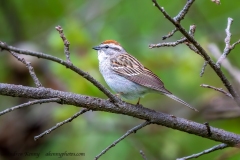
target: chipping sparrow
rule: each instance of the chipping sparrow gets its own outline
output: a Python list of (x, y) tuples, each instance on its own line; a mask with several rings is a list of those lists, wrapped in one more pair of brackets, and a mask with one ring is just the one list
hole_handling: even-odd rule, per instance
[(99, 69), (109, 87), (118, 94), (127, 99), (135, 99), (139, 98), (138, 103), (141, 97), (150, 92), (157, 92), (165, 95), (179, 102), (196, 111), (196, 109), (190, 106), (190, 105), (174, 95), (166, 89), (165, 90), (164, 84), (155, 74), (148, 69), (143, 66), (138, 60), (126, 52), (122, 46), (117, 42), (113, 40), (107, 40), (103, 42), (98, 46), (92, 48), (98, 51)]

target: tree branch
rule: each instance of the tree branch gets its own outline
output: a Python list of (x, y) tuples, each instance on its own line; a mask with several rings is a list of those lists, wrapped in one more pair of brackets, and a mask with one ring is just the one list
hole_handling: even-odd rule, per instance
[[(232, 65), (228, 59), (225, 59), (221, 65), (222, 66), (226, 69), (231, 76), (240, 84), (240, 70), (237, 68), (233, 66)], [(221, 55), (221, 53), (218, 47), (214, 44), (209, 44), (208, 47), (209, 50), (214, 57), (214, 58), (218, 59)]]
[(190, 6), (191, 7), (195, 0), (187, 0), (187, 2), (184, 7), (179, 13), (178, 15), (173, 18), (176, 22), (180, 23), (180, 21), (184, 19), (185, 16), (189, 10)]
[(30, 98), (39, 99), (60, 98), (62, 104), (74, 105), (75, 106), (87, 108), (93, 110), (109, 112), (126, 115), (145, 120), (150, 122), (156, 124), (168, 127), (199, 136), (216, 141), (228, 144), (230, 146), (235, 146), (236, 144), (240, 144), (240, 135), (225, 131), (221, 129), (210, 127), (211, 132), (211, 136), (209, 136), (205, 125), (170, 115), (139, 106), (134, 105), (124, 102), (119, 103), (117, 108), (113, 103), (108, 100), (76, 94), (68, 92), (64, 92), (55, 90), (48, 88), (39, 88), (29, 87), (18, 85), (13, 85), (0, 83), (0, 94), (2, 95), (18, 97)]
[(16, 58), (16, 59), (24, 64), (25, 64), (29, 71), (29, 73), (33, 80), (37, 88), (38, 87), (42, 87), (42, 85), (38, 79), (34, 71), (33, 67), (32, 67), (30, 62), (27, 62), (24, 58), (20, 57), (15, 53), (12, 51), (9, 52)]
[[(47, 97), (49, 101), (54, 100), (59, 103), (77, 106), (86, 108), (62, 122), (58, 123), (53, 127), (39, 135), (34, 137), (36, 140), (63, 125), (71, 121), (80, 115), (90, 110), (95, 110), (127, 115), (145, 120), (147, 121), (133, 128), (100, 153), (96, 158), (97, 159), (122, 140), (132, 133), (133, 133), (145, 126), (152, 123), (168, 127), (216, 141), (225, 143), (188, 157), (196, 157), (211, 152), (219, 148), (221, 149), (230, 146), (235, 146), (240, 144), (240, 135), (239, 135), (216, 128), (212, 127), (207, 123), (201, 124), (156, 111), (140, 106), (133, 105), (122, 101), (115, 96), (104, 87), (97, 81), (87, 73), (78, 68), (71, 63), (70, 58), (69, 46), (70, 44), (64, 35), (61, 26), (57, 26), (56, 28), (59, 32), (60, 36), (64, 43), (64, 51), (67, 60), (65, 61), (56, 57), (42, 53), (23, 50), (10, 46), (4, 43), (0, 42), (0, 49), (5, 49), (12, 53), (13, 55), (27, 66), (32, 77), (37, 87), (30, 87), (0, 83), (0, 94), (2, 95), (28, 98), (41, 99), (10, 108), (0, 112), (0, 115), (4, 114), (12, 110), (33, 104), (37, 102), (44, 101)], [(43, 88), (36, 76), (31, 65), (23, 59), (19, 58), (15, 53), (29, 55), (50, 60), (63, 65), (82, 76), (93, 84), (106, 95), (110, 98), (110, 101), (98, 98), (66, 92), (59, 91), (48, 88)], [(189, 9), (195, 0), (188, 0), (186, 4), (176, 17), (172, 18), (165, 11), (163, 7), (160, 7), (156, 0), (152, 0), (154, 4), (163, 14), (168, 20), (174, 24), (176, 28), (169, 34), (163, 37), (165, 39), (172, 36), (176, 31), (180, 31), (185, 37), (175, 42), (164, 43), (151, 46), (152, 48), (164, 46), (175, 46), (182, 43), (186, 43), (189, 48), (203, 57), (205, 61), (205, 64), (202, 70), (203, 74), (206, 65), (209, 64), (220, 78), (230, 93), (228, 93), (220, 89), (213, 87), (212, 88), (226, 94), (232, 95), (240, 107), (240, 98), (218, 66), (211, 59), (206, 52), (193, 37), (195, 30), (195, 25), (191, 26), (189, 33), (181, 26), (180, 21), (184, 19)], [(240, 41), (235, 42), (231, 47), (230, 40), (231, 35), (230, 31), (230, 27), (232, 20), (229, 20), (228, 26), (226, 30), (227, 36), (225, 40), (226, 46), (224, 51), (225, 55), (224, 59), (230, 52)], [(146, 158), (143, 152), (140, 152), (144, 159)], [(220, 64), (220, 60), (217, 64)]]
[(140, 149), (140, 153), (144, 160), (148, 160), (147, 159), (143, 151), (141, 150)]
[(206, 88), (208, 88), (213, 89), (224, 94), (229, 97), (233, 99), (233, 96), (232, 98), (231, 94), (228, 93), (221, 88), (217, 88), (209, 85), (203, 84), (202, 84), (199, 86)]
[(118, 103), (122, 101), (114, 95), (102, 85), (100, 83), (87, 73), (83, 71), (75, 66), (61, 59), (44, 53), (31, 51), (27, 50), (25, 50), (13, 47), (14, 46), (8, 46), (7, 44), (0, 41), (0, 47), (2, 50), (13, 51), (19, 54), (29, 55), (32, 56), (49, 60), (56, 62), (70, 69), (76, 73), (80, 75), (84, 78), (86, 79), (99, 89), (101, 91), (115, 103)]
[(171, 31), (171, 32), (164, 36), (162, 36), (162, 40), (164, 40), (171, 37), (172, 35), (173, 37), (173, 34), (177, 31), (179, 30), (176, 28), (175, 29)]
[[(187, 1), (186, 5), (184, 7), (179, 13), (178, 15), (174, 17), (174, 20), (178, 22), (178, 23), (182, 22), (180, 21), (183, 20), (188, 11), (192, 4), (193, 4), (194, 0), (192, 1)], [(169, 34), (162, 37), (162, 40), (164, 40), (172, 36), (173, 36), (173, 35), (177, 30), (178, 32), (178, 28), (176, 28), (169, 33)], [(155, 3), (154, 4), (155, 6)]]
[(227, 56), (231, 51), (231, 50), (235, 48), (236, 45), (240, 43), (240, 40), (239, 40), (236, 42), (231, 46), (230, 42), (231, 38), (231, 35), (230, 28), (233, 21), (233, 19), (232, 18), (228, 18), (228, 22), (227, 27), (225, 31), (226, 32), (225, 45), (226, 43), (225, 48), (222, 55), (221, 56), (218, 60), (216, 64), (219, 68), (221, 64), (221, 63)]
[(18, 109), (29, 106), (36, 104), (40, 104), (45, 103), (55, 102), (59, 103), (62, 101), (58, 98), (51, 98), (47, 99), (44, 99), (32, 101), (30, 101), (26, 103), (24, 103), (20, 105), (9, 108), (4, 110), (0, 112), (0, 116), (7, 113), (12, 111)]
[[(186, 37), (188, 41), (192, 43), (201, 54), (203, 56), (204, 60), (208, 62), (208, 63), (211, 67), (214, 70), (221, 80), (230, 93), (234, 98), (234, 99), (238, 105), (239, 107), (240, 105), (240, 100), (239, 96), (234, 89), (228, 80), (219, 67), (217, 67), (213, 61), (209, 56), (207, 53), (195, 39), (182, 27), (180, 23), (176, 22), (173, 18), (172, 19), (169, 15), (163, 8), (164, 7), (160, 7), (156, 0), (151, 0), (158, 9), (180, 32)], [(188, 3), (190, 3), (189, 1), (195, 2), (193, 1), (195, 0), (188, 0)]]
[(63, 30), (61, 26), (59, 25), (54, 28), (59, 32), (60, 36), (62, 39), (64, 43), (64, 51), (67, 61), (67, 62), (71, 64), (70, 55), (69, 47), (70, 43), (66, 38), (63, 32)]
[[(174, 42), (167, 42), (155, 44), (150, 44), (149, 47), (150, 49), (154, 48), (167, 47), (174, 47), (180, 44), (184, 44), (182, 43), (186, 44), (189, 48), (189, 49), (193, 50), (193, 51), (201, 56), (202, 56), (200, 52), (190, 43), (189, 42), (187, 39), (188, 38), (181, 38), (181, 39)], [(196, 30), (196, 25), (190, 25), (189, 34), (192, 36), (194, 36), (194, 34)]]
[(217, 150), (223, 149), (229, 147), (227, 144), (219, 144), (221, 145), (217, 145), (209, 149), (203, 151), (199, 153), (188, 156), (186, 157), (176, 159), (179, 160), (186, 160), (196, 158), (201, 156), (205, 154), (207, 154), (213, 152)]
[(204, 61), (204, 63), (200, 73), (200, 77), (202, 77), (205, 71), (206, 67), (208, 63), (207, 61)]
[(186, 38), (181, 38), (183, 39), (178, 40), (175, 42), (169, 42), (154, 44), (150, 44), (149, 47), (150, 49), (154, 48), (167, 47), (173, 47), (180, 44), (184, 43), (186, 40)]

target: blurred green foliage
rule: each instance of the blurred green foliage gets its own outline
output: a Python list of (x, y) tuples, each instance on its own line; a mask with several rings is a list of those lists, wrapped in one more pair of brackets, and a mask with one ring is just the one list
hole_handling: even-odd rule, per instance
[[(220, 80), (208, 66), (203, 77), (198, 77), (204, 60), (184, 45), (180, 45), (173, 48), (148, 49), (149, 44), (162, 42), (161, 37), (167, 34), (174, 28), (153, 5), (151, 0), (139, 1), (115, 0), (103, 0), (99, 1), (93, 0), (51, 1), (43, 0), (39, 1), (25, 0), (0, 0), (0, 40), (14, 46), (42, 52), (65, 59), (63, 44), (54, 26), (61, 25), (67, 38), (70, 42), (71, 59), (74, 65), (89, 73), (106, 86), (104, 81), (98, 70), (97, 52), (90, 48), (107, 39), (117, 40), (130, 53), (136, 57), (148, 68), (158, 75), (165, 83), (166, 88), (203, 112), (195, 113), (181, 105), (163, 96), (155, 95), (149, 95), (140, 101), (144, 106), (157, 110), (193, 120), (203, 124), (212, 113), (204, 112), (211, 107), (222, 105), (213, 101), (219, 97), (223, 100), (222, 104), (229, 99), (217, 92), (199, 87), (200, 84), (204, 83), (219, 87), (224, 87)], [(40, 159), (47, 159), (58, 158), (43, 156), (48, 152), (75, 152), (86, 153), (81, 157), (65, 157), (61, 159), (92, 159), (105, 148), (131, 128), (143, 122), (128, 116), (99, 112), (90, 112), (85, 114), (41, 139), (37, 146), (33, 137), (59, 122), (68, 118), (77, 112), (79, 108), (54, 104), (46, 104), (30, 107), (21, 111), (15, 111), (1, 117), (0, 124), (11, 126), (12, 130), (4, 130), (4, 127), (0, 127), (1, 132), (13, 136), (17, 136), (22, 133), (15, 126), (15, 122), (24, 125), (31, 122), (35, 122), (32, 126), (38, 124), (40, 129), (35, 132), (26, 136), (31, 145), (24, 141), (25, 150), (15, 147), (12, 151), (6, 137), (0, 138), (5, 140), (0, 153), (4, 152), (3, 148), (9, 147), (11, 152), (24, 151), (41, 153)], [(218, 143), (182, 132), (155, 125), (150, 125), (130, 136), (106, 153), (101, 159), (141, 159), (140, 151), (141, 149), (150, 160), (171, 160), (199, 152)], [(196, 1), (181, 24), (188, 30), (190, 24), (197, 24), (196, 38), (205, 49), (212, 42), (222, 50), (225, 46), (224, 41), (227, 18), (231, 16), (234, 20), (231, 29), (233, 43), (240, 38), (240, 28), (239, 11), (240, 1), (221, 1), (222, 5), (217, 5), (208, 0), (204, 1)], [(36, 59), (30, 59), (41, 82), (46, 87), (87, 95), (105, 98), (107, 97), (90, 83), (61, 65), (49, 61)], [(0, 53), (0, 82), (34, 86), (26, 68), (20, 63), (13, 59), (10, 54), (5, 51)], [(210, 125), (240, 134), (239, 123), (240, 119), (227, 116), (211, 120)], [(240, 154), (231, 148), (219, 151), (198, 158), (199, 160), (212, 159), (218, 159), (229, 154), (231, 160), (239, 159)], [(157, 0), (171, 16), (175, 16), (182, 8), (186, 1), (171, 1)], [(27, 100), (0, 96), (0, 106), (1, 110), (18, 104)], [(240, 67), (239, 54), (240, 47), (236, 47), (228, 57), (232, 64), (238, 68)], [(165, 41), (176, 41), (183, 36), (177, 32), (173, 37)], [(33, 157), (20, 157), (24, 159), (33, 159)], [(231, 77), (226, 73), (230, 80), (234, 82)], [(15, 121), (9, 121), (13, 116)]]

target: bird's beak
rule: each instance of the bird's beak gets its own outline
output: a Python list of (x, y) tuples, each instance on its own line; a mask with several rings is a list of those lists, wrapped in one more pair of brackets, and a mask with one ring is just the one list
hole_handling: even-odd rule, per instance
[(91, 49), (97, 50), (100, 50), (102, 48), (100, 46), (96, 46)]

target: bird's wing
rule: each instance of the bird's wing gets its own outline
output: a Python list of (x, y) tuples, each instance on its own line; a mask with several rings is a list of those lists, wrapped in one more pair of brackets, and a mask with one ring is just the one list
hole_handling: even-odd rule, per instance
[(129, 54), (122, 54), (110, 59), (111, 67), (113, 71), (129, 80), (138, 84), (161, 92), (165, 94), (172, 94), (168, 90), (164, 88), (164, 83), (152, 72), (148, 69), (143, 66), (138, 60)]

